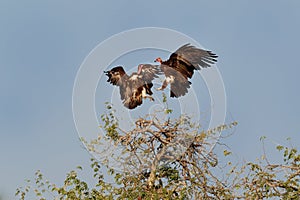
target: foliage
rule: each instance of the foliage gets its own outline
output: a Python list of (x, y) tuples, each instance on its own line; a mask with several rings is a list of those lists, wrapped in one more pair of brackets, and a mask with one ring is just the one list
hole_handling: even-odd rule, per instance
[[(204, 131), (199, 124), (193, 122), (189, 116), (183, 115), (177, 119), (171, 120), (168, 116), (164, 119), (159, 118), (154, 114), (135, 120), (135, 127), (129, 131), (125, 131), (120, 128), (113, 107), (107, 103), (108, 112), (101, 116), (103, 123), (102, 127), (106, 134), (88, 142), (81, 138), (88, 150), (102, 156), (98, 159), (91, 158), (91, 166), (96, 184), (91, 186), (86, 182), (80, 179), (78, 174), (82, 171), (81, 167), (68, 173), (62, 186), (58, 186), (45, 180), (41, 172), (37, 170), (35, 182), (28, 181), (28, 185), (24, 188), (18, 188), (15, 195), (23, 200), (32, 188), (38, 199), (111, 199), (223, 199), (262, 199), (267, 198), (298, 199), (300, 194), (300, 155), (295, 148), (290, 148), (282, 146), (276, 146), (277, 150), (283, 154), (283, 164), (271, 164), (265, 156), (256, 162), (251, 162), (244, 164), (233, 164), (231, 151), (225, 144), (221, 143), (223, 137), (220, 133), (237, 125), (235, 122), (217, 127), (212, 130)], [(100, 147), (104, 143), (109, 143), (110, 148), (120, 150), (118, 155), (113, 151)], [(114, 183), (109, 183), (105, 177), (104, 171), (108, 172), (109, 176), (115, 179)], [(223, 154), (217, 156), (215, 146), (222, 149)], [(219, 159), (228, 161), (226, 165), (219, 163)], [(118, 161), (118, 168), (113, 161)], [(172, 111), (164, 112), (166, 116)]]

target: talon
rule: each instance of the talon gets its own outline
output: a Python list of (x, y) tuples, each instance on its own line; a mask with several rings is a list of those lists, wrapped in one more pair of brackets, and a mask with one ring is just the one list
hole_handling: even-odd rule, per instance
[(163, 88), (161, 87), (158, 88), (155, 89), (159, 91), (163, 90)]
[(144, 98), (148, 98), (150, 101), (154, 101), (154, 98), (151, 96), (147, 96)]

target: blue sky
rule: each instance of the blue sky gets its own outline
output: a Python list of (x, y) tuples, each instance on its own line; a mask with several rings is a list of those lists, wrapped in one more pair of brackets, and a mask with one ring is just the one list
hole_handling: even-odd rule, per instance
[[(161, 27), (173, 29), (189, 35), (201, 44), (219, 55), (218, 67), (222, 75), (226, 89), (227, 99), (228, 121), (237, 120), (239, 124), (234, 135), (226, 140), (241, 159), (253, 160), (263, 152), (259, 140), (260, 136), (265, 135), (268, 139), (267, 144), (270, 154), (276, 161), (280, 158), (272, 148), (278, 143), (287, 145), (286, 138), (291, 137), (294, 146), (300, 148), (299, 123), (300, 105), (299, 82), (300, 65), (298, 59), (300, 40), (300, 15), (299, 10), (300, 2), (295, 0), (285, 1), (193, 1), (189, 3), (181, 1), (173, 1), (169, 4), (165, 1), (106, 1), (42, 1), (25, 1), (5, 0), (0, 2), (0, 134), (0, 194), (8, 199), (12, 199), (15, 188), (24, 184), (24, 179), (33, 177), (35, 170), (40, 169), (52, 182), (61, 183), (67, 172), (79, 165), (88, 167), (90, 157), (79, 142), (72, 115), (72, 91), (76, 73), (84, 59), (94, 47), (112, 35), (129, 29), (143, 27)], [(88, 177), (88, 173), (82, 176)]]

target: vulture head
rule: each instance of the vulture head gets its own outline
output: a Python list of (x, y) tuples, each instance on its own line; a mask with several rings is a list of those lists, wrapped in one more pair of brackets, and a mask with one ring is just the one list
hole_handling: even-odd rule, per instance
[(159, 57), (155, 59), (154, 62), (157, 62), (162, 63), (163, 62), (161, 58)]

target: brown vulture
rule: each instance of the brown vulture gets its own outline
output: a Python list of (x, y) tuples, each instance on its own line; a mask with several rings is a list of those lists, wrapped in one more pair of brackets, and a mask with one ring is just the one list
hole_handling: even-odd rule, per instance
[(148, 98), (152, 101), (155, 101), (151, 95), (153, 94), (151, 90), (153, 85), (152, 80), (157, 77), (161, 72), (157, 65), (141, 64), (138, 67), (138, 72), (134, 72), (129, 77), (124, 70), (122, 66), (115, 67), (109, 71), (103, 71), (108, 77), (107, 81), (114, 85), (119, 86), (121, 99), (123, 102), (124, 106), (130, 109), (133, 109), (142, 104), (143, 98)]
[(184, 96), (188, 92), (188, 88), (190, 88), (191, 82), (188, 80), (192, 78), (194, 70), (200, 70), (201, 68), (205, 68), (209, 67), (217, 61), (216, 59), (218, 56), (210, 51), (205, 50), (197, 48), (189, 44), (185, 44), (169, 56), (169, 60), (163, 61), (160, 57), (155, 60), (155, 62), (161, 62), (160, 68), (165, 75), (165, 79), (162, 85), (158, 90), (162, 90), (166, 88), (170, 84), (171, 86), (170, 97), (174, 97), (179, 98), (177, 97)]

